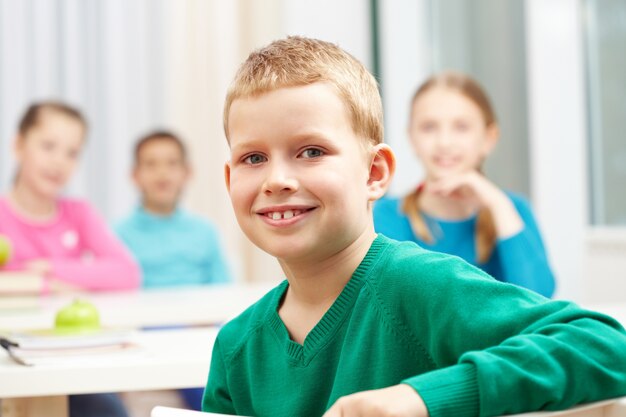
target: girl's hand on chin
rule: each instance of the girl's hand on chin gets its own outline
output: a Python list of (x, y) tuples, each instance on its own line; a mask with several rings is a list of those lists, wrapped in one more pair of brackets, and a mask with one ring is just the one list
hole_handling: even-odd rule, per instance
[(483, 175), (476, 171), (469, 171), (464, 173), (426, 182), (424, 188), (426, 192), (432, 193), (442, 197), (468, 201), (468, 203), (475, 202), (481, 206), (489, 208), (498, 203), (501, 199), (506, 197), (502, 191)]
[(404, 384), (400, 384), (391, 387), (375, 390), (365, 391), (343, 397), (336, 401), (334, 405), (322, 416), (325, 417), (382, 417), (386, 416), (409, 417), (428, 417), (428, 411), (423, 401), (417, 392), (411, 386)]

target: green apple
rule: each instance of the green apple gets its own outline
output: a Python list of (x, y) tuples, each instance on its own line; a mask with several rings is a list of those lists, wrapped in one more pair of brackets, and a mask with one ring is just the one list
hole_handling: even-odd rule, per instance
[(55, 320), (55, 329), (64, 332), (81, 332), (99, 330), (100, 328), (100, 319), (98, 309), (88, 301), (77, 299), (70, 304), (64, 307), (57, 312)]
[(11, 255), (12, 248), (10, 240), (5, 236), (0, 234), (0, 267), (4, 266), (9, 260)]

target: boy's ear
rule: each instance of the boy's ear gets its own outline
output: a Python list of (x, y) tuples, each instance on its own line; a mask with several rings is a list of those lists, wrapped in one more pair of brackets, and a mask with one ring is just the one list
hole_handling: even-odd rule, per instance
[(228, 160), (225, 164), (224, 169), (225, 182), (227, 190), (230, 194), (230, 170), (231, 170), (229, 161)]
[(371, 151), (373, 155), (369, 170), (369, 176), (367, 185), (369, 193), (369, 201), (374, 201), (380, 198), (386, 193), (395, 172), (396, 163), (395, 156), (391, 148), (387, 145), (382, 143), (373, 147)]

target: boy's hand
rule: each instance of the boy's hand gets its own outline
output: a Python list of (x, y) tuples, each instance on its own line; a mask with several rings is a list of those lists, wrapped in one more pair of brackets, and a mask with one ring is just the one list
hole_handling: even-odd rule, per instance
[(365, 391), (343, 397), (336, 401), (334, 405), (322, 416), (325, 417), (365, 417), (370, 416), (374, 417), (381, 416), (414, 417), (428, 417), (428, 411), (423, 401), (417, 392), (411, 387), (405, 383), (390, 387), (376, 390)]

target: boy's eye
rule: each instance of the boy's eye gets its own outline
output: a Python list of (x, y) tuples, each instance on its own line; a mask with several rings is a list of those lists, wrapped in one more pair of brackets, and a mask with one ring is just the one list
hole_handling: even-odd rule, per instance
[(50, 141), (45, 141), (41, 143), (41, 147), (45, 150), (47, 151), (51, 151), (55, 149), (55, 145), (54, 142)]
[(301, 154), (302, 157), (307, 158), (316, 158), (321, 156), (325, 153), (321, 150), (316, 148), (308, 148), (310, 149), (305, 149)]
[(245, 163), (254, 165), (255, 164), (259, 164), (268, 160), (267, 159), (266, 157), (260, 154), (253, 154), (248, 156), (244, 159)]

